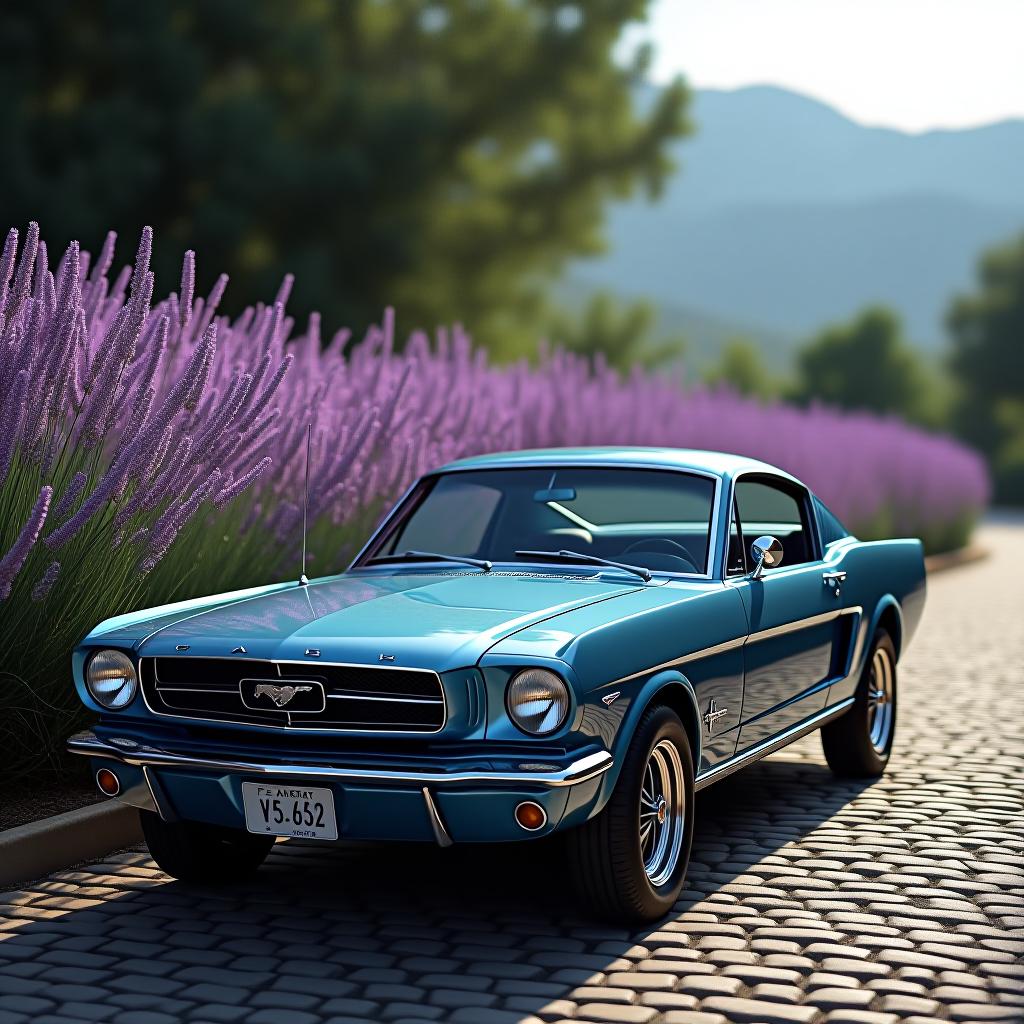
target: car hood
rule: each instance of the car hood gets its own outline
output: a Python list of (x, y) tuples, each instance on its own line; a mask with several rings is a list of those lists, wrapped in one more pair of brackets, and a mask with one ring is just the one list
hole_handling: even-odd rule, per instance
[(190, 603), (173, 609), (159, 609), (103, 624), (91, 633), (88, 642), (129, 643), (142, 655), (228, 656), (235, 653), (257, 658), (306, 660), (306, 649), (318, 650), (322, 661), (368, 664), (383, 661), (399, 666), (445, 670), (473, 665), (492, 645), (518, 631), (564, 613), (636, 591), (638, 584), (595, 576), (521, 572), (405, 571), (390, 573), (356, 573), (313, 582), (307, 587), (291, 585)]

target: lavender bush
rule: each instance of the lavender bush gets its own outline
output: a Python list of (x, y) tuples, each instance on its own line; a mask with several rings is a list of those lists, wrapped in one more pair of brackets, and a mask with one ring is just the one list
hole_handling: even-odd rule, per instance
[(154, 306), (150, 230), (144, 230), (134, 264), (113, 274), (115, 238), (110, 234), (94, 261), (73, 242), (53, 269), (34, 223), (18, 250), (18, 232), (9, 232), (0, 261), (0, 772), (10, 775), (55, 749), (78, 715), (68, 678), (68, 651), (95, 621), (118, 611), (294, 575), (297, 571), (306, 426), (313, 423), (310, 548), (314, 572), (336, 572), (393, 498), (421, 471), (455, 457), (482, 451), (554, 445), (637, 444), (714, 448), (762, 457), (805, 479), (861, 537), (918, 533), (934, 551), (962, 543), (987, 497), (987, 478), (980, 459), (956, 443), (877, 417), (758, 404), (723, 392), (683, 389), (681, 382), (638, 371), (624, 379), (605, 366), (555, 351), (534, 365), (492, 367), (461, 328), (412, 333), (398, 351), (392, 310), (357, 343), (341, 330), (323, 347), (315, 315), (300, 335), (285, 311), (291, 281), (287, 277), (272, 304), (247, 309), (234, 320), (216, 314), (228, 280), (221, 276), (208, 297), (194, 297), (195, 256), (186, 252), (179, 290)]

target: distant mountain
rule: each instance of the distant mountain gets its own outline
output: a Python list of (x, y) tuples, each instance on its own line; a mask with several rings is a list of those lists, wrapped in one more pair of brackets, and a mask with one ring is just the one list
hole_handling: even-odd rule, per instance
[(765, 331), (801, 339), (829, 320), (845, 318), (870, 302), (885, 302), (901, 312), (911, 337), (928, 348), (943, 342), (942, 316), (952, 294), (969, 286), (980, 250), (1024, 229), (1024, 121), (1009, 121), (974, 129), (913, 134), (859, 125), (821, 102), (771, 86), (728, 91), (709, 90), (696, 93), (692, 114), (698, 132), (674, 148), (679, 170), (658, 202), (634, 201), (614, 207), (608, 219), (609, 254), (575, 265), (570, 275), (578, 287), (606, 287), (628, 296), (646, 295), (660, 305), (689, 308), (713, 320), (755, 324)]

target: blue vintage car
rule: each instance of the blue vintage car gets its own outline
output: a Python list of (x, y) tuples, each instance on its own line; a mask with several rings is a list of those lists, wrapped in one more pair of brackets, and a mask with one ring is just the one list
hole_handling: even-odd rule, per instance
[(859, 542), (806, 486), (782, 471), (749, 459), (708, 452), (617, 448), (518, 452), (465, 459), (422, 477), (398, 503), (348, 569), (338, 575), (262, 587), (119, 616), (97, 626), (74, 652), (73, 673), (82, 701), (100, 716), (94, 730), (71, 737), (70, 750), (89, 757), (101, 790), (140, 808), (144, 835), (159, 866), (184, 880), (234, 879), (259, 867), (277, 837), (470, 843), (523, 840), (560, 832), (584, 903), (595, 913), (623, 921), (651, 921), (670, 909), (683, 883), (694, 826), (694, 793), (818, 728), (827, 762), (839, 774), (872, 778), (883, 771), (895, 737), (897, 660), (917, 628), (926, 595), (922, 548), (916, 539)]

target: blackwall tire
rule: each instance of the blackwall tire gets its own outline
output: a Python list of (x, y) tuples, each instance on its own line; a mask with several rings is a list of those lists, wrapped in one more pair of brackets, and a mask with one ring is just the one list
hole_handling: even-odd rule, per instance
[(200, 883), (219, 883), (243, 880), (256, 871), (267, 857), (275, 839), (242, 831), (190, 822), (165, 822), (155, 813), (140, 810), (140, 820), (144, 837), (153, 859), (164, 872), (181, 881)]
[(828, 765), (837, 776), (852, 778), (877, 778), (883, 773), (890, 757), (896, 733), (897, 689), (896, 649), (892, 639), (886, 629), (880, 628), (876, 631), (855, 695), (854, 703), (844, 715), (824, 726), (821, 731), (823, 751)]
[(624, 924), (650, 923), (662, 917), (674, 907), (685, 877), (693, 834), (694, 812), (693, 766), (689, 739), (679, 717), (668, 707), (656, 706), (646, 711), (638, 726), (612, 796), (601, 812), (583, 825), (566, 833), (570, 873), (584, 909), (602, 918)]

